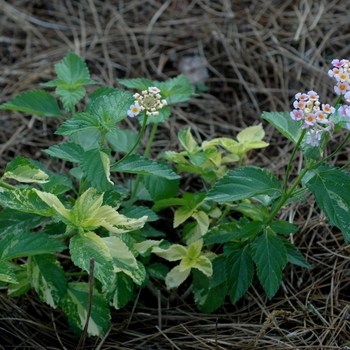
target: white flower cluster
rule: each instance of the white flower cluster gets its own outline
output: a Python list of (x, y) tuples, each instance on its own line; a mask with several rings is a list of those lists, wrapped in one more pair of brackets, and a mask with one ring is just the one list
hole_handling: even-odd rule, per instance
[(128, 116), (133, 117), (137, 116), (141, 111), (145, 111), (147, 116), (156, 116), (160, 113), (157, 111), (167, 105), (166, 99), (162, 99), (161, 95), (159, 94), (160, 90), (156, 87), (149, 87), (148, 90), (141, 91), (141, 94), (137, 93), (133, 95), (135, 99), (134, 105), (131, 105), (128, 111)]

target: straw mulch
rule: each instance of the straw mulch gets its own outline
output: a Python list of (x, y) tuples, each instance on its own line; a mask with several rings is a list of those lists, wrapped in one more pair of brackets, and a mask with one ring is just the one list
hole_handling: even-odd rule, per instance
[[(200, 64), (208, 69), (208, 79), (201, 81), (207, 88), (199, 97), (174, 108), (172, 118), (159, 128), (152, 157), (167, 149), (179, 150), (176, 133), (185, 126), (190, 125), (198, 142), (222, 135), (233, 137), (244, 127), (262, 122), (261, 111), (290, 110), (294, 95), (299, 91), (317, 90), (324, 103), (334, 102), (333, 83), (327, 74), (332, 58), (350, 58), (350, 25), (347, 1), (269, 0), (264, 1), (198, 0), (105, 1), (99, 0), (54, 0), (49, 2), (38, 0), (0, 1), (0, 103), (4, 102), (22, 92), (40, 87), (40, 83), (53, 79), (53, 64), (61, 60), (69, 48), (87, 60), (93, 79), (117, 87), (116, 78), (144, 77), (161, 80), (178, 75), (188, 58), (202, 60)], [(292, 239), (314, 267), (310, 270), (286, 266), (282, 287), (270, 302), (257, 283), (237, 305), (227, 304), (211, 315), (201, 314), (195, 307), (192, 298), (181, 291), (161, 294), (167, 305), (160, 304), (160, 296), (143, 289), (138, 297), (138, 302), (113, 313), (113, 326), (103, 339), (86, 339), (85, 349), (344, 349), (350, 349), (349, 250), (338, 231), (329, 226), (311, 197), (307, 201), (293, 206), (281, 214), (283, 218), (293, 217), (300, 230)], [(34, 293), (15, 299), (8, 298), (4, 288), (0, 294), (0, 349), (77, 349), (79, 339), (70, 332), (64, 315), (40, 302)], [(18, 155), (42, 161), (54, 171), (64, 171), (64, 164), (53, 162), (40, 151), (61, 139), (53, 134), (59, 121), (2, 111), (0, 115), (0, 169)], [(250, 164), (269, 168), (282, 177), (292, 145), (270, 126), (263, 123), (270, 148), (251, 154)], [(349, 161), (349, 145), (334, 162), (339, 165)], [(127, 120), (125, 126), (138, 130), (139, 126)], [(335, 147), (344, 134), (339, 134), (330, 146)], [(297, 172), (300, 165), (297, 160), (293, 172)]]

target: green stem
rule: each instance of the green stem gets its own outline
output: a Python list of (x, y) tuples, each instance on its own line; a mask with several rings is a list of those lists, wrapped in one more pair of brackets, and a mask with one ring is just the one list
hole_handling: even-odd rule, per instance
[(270, 214), (264, 222), (267, 225), (271, 222), (280, 209), (282, 208), (286, 201), (290, 198), (293, 193), (295, 189), (301, 181), (305, 174), (313, 167), (309, 166), (305, 168), (304, 168), (299, 175), (287, 192), (283, 195), (279, 202), (276, 206), (271, 212)]
[(112, 165), (110, 166), (114, 166), (118, 164), (124, 160), (131, 154), (132, 154), (134, 150), (135, 150), (141, 139), (144, 133), (145, 129), (147, 125), (148, 115), (145, 114), (145, 115), (142, 127), (137, 140), (133, 147), (131, 148), (127, 154), (118, 161)]
[(16, 188), (16, 187), (6, 183), (4, 181), (0, 180), (0, 187), (2, 187), (6, 189), (13, 190), (17, 189)]
[(292, 163), (295, 155), (307, 131), (308, 130), (304, 129), (295, 146), (292, 153), (287, 166), (286, 174), (283, 188), (285, 192), (286, 191), (287, 191), (289, 175)]
[[(154, 123), (148, 141), (144, 152), (144, 156), (146, 157), (149, 155), (153, 141), (155, 137), (156, 132), (158, 127), (158, 123)], [(131, 195), (131, 199), (134, 198), (137, 192), (138, 187), (141, 180), (141, 176), (138, 174), (136, 179), (134, 187)]]
[(158, 127), (158, 123), (154, 123), (151, 131), (150, 136), (147, 143), (144, 153), (144, 156), (147, 157), (149, 155), (153, 141), (155, 137), (156, 132)]

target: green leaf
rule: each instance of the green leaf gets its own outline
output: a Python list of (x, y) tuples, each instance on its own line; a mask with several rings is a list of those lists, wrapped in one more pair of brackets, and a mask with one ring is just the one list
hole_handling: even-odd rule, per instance
[(181, 74), (178, 76), (157, 84), (156, 85), (161, 91), (162, 96), (166, 97), (166, 99), (169, 104), (173, 104), (186, 101), (194, 94), (190, 81), (185, 75)]
[(2, 180), (9, 178), (13, 179), (20, 182), (30, 183), (32, 182), (41, 183), (49, 181), (48, 179), (48, 175), (44, 172), (31, 163), (30, 161), (23, 157), (17, 157), (7, 164), (4, 175), (2, 176)]
[(59, 128), (55, 133), (56, 134), (69, 136), (79, 131), (86, 130), (100, 129), (100, 125), (98, 119), (94, 116), (88, 113), (82, 112), (79, 113), (77, 113), (70, 119), (65, 121)]
[(7, 283), (11, 283), (18, 284), (18, 282), (15, 274), (6, 261), (0, 260), (0, 281)]
[(220, 284), (216, 286), (211, 286), (211, 280), (201, 272), (197, 270), (193, 270), (193, 282), (192, 286), (196, 305), (201, 312), (207, 313), (211, 313), (221, 306), (224, 303), (226, 294), (226, 283), (225, 281)]
[(112, 188), (113, 183), (110, 179), (110, 175), (109, 168), (110, 160), (109, 156), (104, 150), (96, 149), (92, 149), (84, 153), (83, 158), (81, 162), (81, 167), (85, 174), (87, 178), (96, 189), (102, 192), (106, 191)]
[(20, 212), (14, 209), (7, 208), (0, 212), (0, 238), (4, 237), (8, 234), (15, 234), (19, 233), (23, 231), (28, 231), (33, 228), (37, 227), (43, 223), (46, 219), (45, 217), (33, 214), (26, 213)]
[(50, 180), (49, 182), (45, 183), (40, 186), (45, 192), (49, 192), (53, 194), (58, 195), (62, 194), (70, 190), (74, 189), (71, 178), (66, 175), (62, 174), (51, 173), (49, 178)]
[(159, 218), (157, 214), (152, 210), (149, 208), (145, 206), (131, 206), (133, 207), (124, 208), (118, 212), (130, 218), (140, 218), (144, 216), (147, 216), (147, 222), (153, 222), (158, 220)]
[[(76, 334), (81, 334), (81, 332), (84, 328), (87, 320), (87, 316), (89, 301), (89, 284), (81, 282), (74, 282), (68, 284), (67, 292), (61, 301), (60, 305), (68, 318), (69, 323), (71, 327)], [(91, 313), (88, 325), (88, 336), (102, 336), (106, 333), (110, 326), (110, 310), (106, 300), (98, 291), (94, 289), (92, 301), (91, 305), (92, 305)]]
[(348, 172), (342, 171), (328, 164), (322, 164), (322, 165), (308, 172), (305, 177), (307, 178), (305, 185), (313, 194), (319, 207), (323, 210), (330, 224), (339, 228), (342, 232), (346, 243), (350, 243), (350, 186), (348, 185), (350, 182), (350, 175)]
[(5, 207), (16, 210), (19, 212), (42, 215), (43, 216), (50, 216), (54, 215), (54, 211), (38, 197), (36, 190), (32, 188), (22, 188), (20, 189), (0, 192), (0, 202), (3, 207)]
[(154, 263), (147, 266), (147, 272), (153, 277), (160, 280), (165, 280), (165, 278), (168, 272), (169, 272), (169, 268), (165, 265), (161, 263), (157, 262)]
[(167, 166), (161, 163), (153, 161), (147, 158), (145, 158), (139, 155), (134, 154), (131, 155), (121, 162), (111, 166), (111, 171), (115, 171), (135, 174), (150, 175), (158, 177), (166, 178), (167, 179), (172, 180), (180, 178), (176, 173)]
[(297, 142), (301, 134), (302, 129), (300, 123), (292, 119), (289, 112), (263, 112), (262, 118), (266, 120), (271, 124), (278, 130), (287, 138), (295, 143)]
[(90, 79), (90, 74), (87, 66), (85, 62), (76, 54), (69, 50), (64, 58), (60, 62), (55, 65), (55, 68), (58, 79), (66, 83), (69, 87), (73, 87), (82, 85), (93, 84), (98, 83)]
[(240, 200), (253, 197), (262, 194), (266, 194), (272, 197), (275, 197), (279, 195), (281, 190), (281, 185), (278, 179), (268, 170), (252, 166), (247, 166), (230, 172), (229, 172), (215, 184), (212, 190), (210, 190), (207, 198), (214, 200), (220, 203)]
[(301, 267), (310, 268), (312, 267), (306, 260), (297, 248), (289, 241), (283, 238), (281, 238), (282, 241), (286, 249), (288, 262)]
[(118, 310), (124, 307), (131, 299), (133, 295), (134, 287), (134, 285), (132, 279), (128, 276), (122, 272), (116, 274), (115, 289), (113, 293), (112, 301), (112, 305)]
[(280, 220), (275, 220), (269, 224), (270, 228), (276, 233), (283, 234), (289, 235), (287, 234), (292, 234), (298, 231), (298, 227), (286, 221)]
[(47, 235), (40, 232), (22, 232), (17, 234), (10, 234), (8, 235), (0, 241), (0, 259), (4, 260), (8, 260), (16, 258), (30, 256), (32, 255), (49, 254), (56, 252), (60, 252), (67, 248), (65, 245)]
[(40, 90), (31, 90), (33, 91), (26, 92), (19, 95), (7, 102), (1, 105), (0, 109), (7, 110), (14, 110), (47, 117), (63, 117), (58, 105), (56, 99), (47, 92)]
[(101, 282), (103, 286), (110, 288), (113, 282), (113, 269), (112, 258), (108, 248), (102, 238), (101, 238), (93, 232), (87, 232), (84, 234), (78, 234), (71, 239), (69, 247), (73, 263), (82, 269), (88, 272), (90, 271), (90, 259), (94, 257), (94, 276)]
[(65, 273), (63, 269), (55, 256), (51, 255), (37, 255), (35, 256), (31, 256), (28, 261), (28, 273), (29, 281), (36, 291), (40, 299), (55, 309), (66, 292), (67, 286), (67, 282), (65, 277)]
[[(121, 152), (126, 153), (130, 151), (137, 141), (139, 136), (139, 135), (133, 131), (131, 130), (123, 130), (115, 126), (114, 130), (112, 130), (106, 134), (106, 141), (107, 139), (109, 145), (113, 151), (117, 152)], [(135, 152), (137, 149), (136, 147)]]
[(158, 201), (164, 199), (173, 197), (177, 195), (179, 188), (180, 183), (179, 179), (169, 180), (165, 178), (150, 176), (144, 175), (142, 180), (153, 201)]
[(279, 288), (282, 280), (282, 272), (287, 262), (287, 254), (285, 246), (282, 241), (278, 236), (270, 234), (269, 232), (265, 232), (252, 243), (250, 244), (253, 251), (253, 259), (257, 267), (257, 275), (269, 299), (273, 297)]
[(111, 92), (106, 95), (101, 95), (95, 99), (93, 101), (89, 106), (89, 108), (85, 111), (91, 114), (99, 120), (101, 125), (109, 131), (113, 131), (115, 128), (115, 124), (120, 121), (127, 117), (127, 112), (134, 101), (134, 98), (129, 91), (117, 90)]
[(212, 228), (207, 232), (203, 238), (204, 238), (204, 243), (205, 245), (214, 244), (220, 244), (225, 243), (237, 237), (241, 232), (242, 228), (240, 224), (236, 221), (232, 221), (232, 222), (221, 224), (216, 226)]
[(84, 151), (88, 151), (92, 149), (96, 149), (100, 147), (99, 143), (101, 139), (101, 133), (99, 130), (95, 130), (91, 129), (92, 130), (86, 130), (78, 131), (74, 136), (74, 142), (75, 142), (81, 146), (84, 150)]
[(147, 90), (149, 86), (150, 87), (155, 86), (155, 82), (145, 78), (135, 78), (133, 79), (117, 79), (117, 82), (122, 85), (128, 88), (132, 89), (143, 90)]
[(90, 109), (93, 102), (94, 104), (95, 100), (104, 95), (108, 95), (110, 93), (114, 93), (119, 90), (117, 89), (109, 86), (105, 86), (95, 90), (94, 92), (90, 94), (86, 107), (86, 111), (87, 113)]
[(63, 106), (66, 112), (67, 112), (71, 111), (78, 102), (85, 96), (86, 92), (85, 88), (84, 88), (80, 86), (78, 87), (62, 86), (61, 85), (56, 88), (55, 93), (60, 96), (60, 98), (63, 104)]
[(252, 282), (254, 274), (254, 266), (249, 247), (249, 245), (242, 246), (239, 244), (231, 242), (225, 245), (224, 249), (225, 257), (225, 269), (227, 277), (228, 294), (230, 297), (232, 303), (235, 304), (246, 292), (250, 286)]
[(79, 145), (73, 142), (66, 142), (68, 143), (64, 143), (57, 145), (52, 146), (45, 150), (43, 151), (53, 157), (65, 160), (74, 163), (79, 163), (82, 161), (84, 154), (84, 149)]

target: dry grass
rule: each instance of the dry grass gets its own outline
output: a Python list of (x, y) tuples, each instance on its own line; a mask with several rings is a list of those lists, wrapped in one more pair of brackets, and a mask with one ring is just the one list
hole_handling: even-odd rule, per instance
[[(4, 102), (21, 92), (38, 88), (40, 83), (53, 79), (53, 64), (62, 59), (68, 48), (79, 54), (87, 61), (93, 79), (116, 87), (116, 78), (145, 77), (160, 80), (179, 74), (179, 63), (183, 57), (197, 55), (203, 59), (209, 71), (206, 93), (174, 109), (173, 117), (158, 130), (153, 157), (165, 149), (177, 149), (176, 134), (185, 125), (190, 125), (199, 141), (222, 135), (233, 136), (244, 127), (261, 122), (261, 111), (289, 110), (296, 92), (315, 89), (323, 100), (333, 101), (333, 83), (327, 76), (330, 59), (350, 57), (350, 25), (347, 1), (277, 0), (258, 1), (206, 0), (127, 1), (115, 0), (54, 0), (50, 2), (35, 0), (0, 1), (0, 103)], [(246, 296), (234, 307), (228, 303), (212, 315), (200, 314), (187, 295), (161, 293), (169, 302), (168, 306), (157, 307), (157, 297), (143, 290), (139, 297), (140, 303), (113, 313), (113, 326), (104, 339), (89, 339), (84, 349), (344, 349), (350, 349), (349, 303), (349, 250), (338, 231), (328, 226), (310, 197), (307, 202), (296, 205), (281, 214), (283, 218), (294, 217), (301, 230), (292, 239), (314, 267), (310, 270), (288, 266), (285, 270), (282, 288), (274, 299), (269, 302), (260, 289), (251, 288)], [(8, 299), (4, 290), (0, 295), (0, 349), (76, 349), (79, 340), (69, 332), (66, 320), (59, 310), (51, 310), (32, 294), (16, 299)], [(21, 155), (42, 161), (54, 170), (64, 170), (64, 166), (53, 162), (40, 151), (58, 140), (53, 134), (58, 121), (2, 111), (0, 115), (0, 169), (15, 156)], [(270, 168), (282, 175), (291, 145), (269, 126), (264, 124), (269, 148), (253, 155), (251, 162), (256, 165)], [(349, 145), (335, 161), (339, 165), (349, 161)], [(128, 128), (138, 129), (129, 122)], [(295, 173), (301, 164), (295, 163)], [(335, 146), (341, 135), (333, 141)]]

